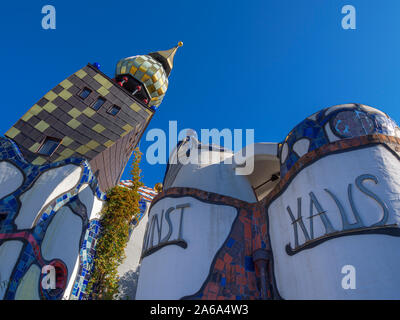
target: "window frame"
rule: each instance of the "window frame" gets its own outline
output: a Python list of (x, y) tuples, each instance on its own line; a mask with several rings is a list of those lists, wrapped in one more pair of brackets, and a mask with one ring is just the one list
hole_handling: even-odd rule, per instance
[[(114, 116), (115, 116), (121, 111), (121, 107), (118, 106), (114, 104), (109, 107), (111, 108), (108, 108), (106, 112), (111, 115)], [(110, 111), (114, 108), (116, 108), (119, 110), (114, 114)]]
[[(49, 136), (45, 136), (42, 140), (38, 148), (35, 153), (48, 157), (51, 157), (57, 150), (61, 144), (63, 139), (61, 139)], [(54, 150), (53, 150), (51, 154), (44, 153), (40, 152), (41, 149), (48, 140), (52, 140), (53, 141), (58, 142), (58, 144)]]
[[(98, 111), (102, 108), (107, 101), (107, 99), (103, 98), (105, 97), (99, 96), (92, 104), (91, 106), (90, 104), (90, 108), (97, 112)], [(103, 100), (104, 101), (98, 109), (95, 109), (94, 106), (99, 100)]]
[[(91, 88), (85, 87), (83, 89), (79, 91), (78, 96), (80, 99), (85, 100), (88, 98), (93, 91), (94, 90), (89, 89)], [(85, 98), (80, 95), (86, 90), (90, 91), (89, 92), (89, 93)]]

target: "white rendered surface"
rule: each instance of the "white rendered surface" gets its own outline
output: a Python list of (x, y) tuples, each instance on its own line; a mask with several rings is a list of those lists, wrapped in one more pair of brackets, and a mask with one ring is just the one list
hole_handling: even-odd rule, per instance
[(15, 300), (40, 300), (39, 292), (40, 288), (39, 289), (40, 283), (39, 284), (40, 279), (41, 269), (36, 264), (32, 264), (21, 280), (16, 292), (15, 296)]
[(140, 268), (140, 260), (146, 227), (148, 220), (148, 209), (150, 204), (147, 202), (147, 207), (145, 212), (142, 218), (138, 224), (133, 230), (131, 234), (130, 238), (125, 249), (126, 258), (123, 263), (119, 266), (118, 271), (120, 278), (120, 295), (121, 299), (125, 299), (126, 297), (130, 299), (134, 299), (136, 295), (136, 291), (137, 287)]
[(0, 199), (10, 194), (16, 190), (22, 185), (23, 181), (23, 175), (19, 169), (10, 163), (3, 160), (0, 164)]
[(32, 228), (35, 219), (42, 209), (50, 202), (56, 198), (74, 187), (79, 181), (82, 169), (81, 167), (73, 165), (67, 165), (57, 168), (51, 169), (42, 174), (34, 184), (31, 189), (24, 193), (20, 198), (22, 204), (18, 215), (15, 221), (15, 223), (19, 229), (28, 229)]
[[(211, 264), (216, 254), (230, 233), (233, 222), (237, 215), (237, 210), (229, 206), (215, 205), (202, 202), (191, 197), (184, 197), (180, 198), (165, 198), (156, 203), (152, 208), (149, 215), (149, 222), (154, 214), (161, 216), (162, 210), (166, 211), (168, 208), (183, 204), (190, 204), (190, 208), (185, 208), (183, 218), (182, 237), (188, 244), (186, 250), (176, 245), (168, 245), (148, 256), (143, 258), (141, 265), (136, 299), (179, 299), (185, 296), (194, 294), (199, 290), (209, 274)], [(171, 213), (173, 230), (170, 240), (177, 239), (179, 227), (179, 213)], [(168, 228), (164, 227), (161, 233), (161, 239), (165, 236)], [(167, 224), (165, 220), (163, 225)]]
[(48, 228), (42, 243), (41, 248), (43, 258), (47, 260), (59, 259), (63, 261), (67, 267), (68, 275), (67, 284), (70, 280), (74, 269), (77, 257), (79, 254), (79, 244), (83, 226), (81, 217), (75, 214), (67, 207), (62, 207), (55, 215)]
[(0, 247), (0, 262), (1, 260), (0, 267), (0, 300), (2, 300), (9, 284), (9, 280), (14, 267), (21, 252), (23, 246), (23, 242), (16, 240), (11, 240), (3, 243)]
[[(382, 207), (373, 199), (360, 191), (355, 184), (355, 179), (361, 175), (372, 174), (378, 178), (378, 184), (366, 179), (363, 184), (366, 188), (374, 193), (389, 206), (389, 217), (386, 224), (398, 224), (400, 204), (400, 163), (394, 155), (381, 145), (327, 156), (315, 162), (298, 173), (284, 192), (272, 202), (268, 210), (270, 238), (274, 257), (274, 271), (278, 290), (283, 299), (400, 299), (400, 273), (400, 262), (398, 250), (400, 243), (400, 238), (381, 234), (352, 235), (331, 239), (309, 249), (304, 250), (290, 256), (285, 251), (285, 246), (289, 243), (294, 248), (294, 234), (292, 222), (287, 211), (288, 205), (297, 219), (297, 198), (302, 197), (302, 216), (305, 226), (309, 232), (309, 216), (310, 198), (309, 193), (313, 192), (336, 230), (341, 231), (342, 227), (339, 211), (335, 203), (324, 189), (331, 191), (340, 201), (345, 209), (350, 223), (355, 222), (348, 198), (348, 185), (352, 184), (354, 203), (365, 225), (370, 226), (382, 219), (383, 213)], [(353, 265), (356, 271), (356, 289), (343, 289), (341, 283), (344, 276), (341, 271), (344, 265)], [(324, 235), (325, 231), (320, 218), (314, 218), (314, 238)], [(298, 226), (299, 244), (303, 244), (306, 239)]]

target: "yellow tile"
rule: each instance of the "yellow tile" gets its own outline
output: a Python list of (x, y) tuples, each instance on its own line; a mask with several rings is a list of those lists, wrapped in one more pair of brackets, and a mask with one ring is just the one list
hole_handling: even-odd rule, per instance
[(74, 129), (76, 129), (81, 123), (75, 119), (70, 120), (67, 124), (69, 126)]
[(100, 145), (97, 141), (93, 140), (92, 140), (86, 144), (87, 147), (91, 149), (95, 149), (96, 147)]
[(30, 147), (29, 150), (30, 151), (34, 153), (37, 151), (40, 145), (39, 143), (36, 143)]
[(138, 104), (134, 103), (129, 107), (136, 112), (139, 112), (141, 108), (140, 108)]
[(142, 82), (144, 82), (148, 80), (149, 78), (150, 80), (150, 76), (148, 74), (144, 74), (142, 78), (141, 79)]
[(13, 138), (20, 133), (20, 130), (17, 129), (13, 127), (11, 127), (5, 134), (7, 137), (12, 138)]
[(65, 158), (67, 157), (63, 156), (59, 156), (58, 158), (53, 161), (56, 162), (66, 159)]
[(130, 131), (134, 128), (129, 124), (127, 124), (121, 128), (124, 129), (126, 131)]
[(25, 115), (21, 118), (22, 120), (27, 122), (33, 115), (33, 114), (28, 111)]
[(62, 139), (62, 143), (61, 144), (65, 146), (69, 146), (73, 141), (73, 139), (69, 138), (71, 137), (66, 136)]
[(105, 126), (104, 128), (101, 124), (97, 124), (91, 129), (97, 132), (98, 133), (100, 133), (104, 131), (105, 130)]
[(75, 118), (79, 116), (79, 114), (80, 116), (82, 112), (75, 108), (72, 108), (68, 113), (71, 117)]
[(67, 90), (65, 89), (59, 93), (59, 95), (62, 99), (67, 100), (73, 95)]
[(145, 111), (150, 115), (154, 114), (150, 111), (150, 110), (146, 108)]
[(45, 104), (43, 108), (45, 110), (50, 113), (54, 111), (54, 110), (58, 107), (51, 102), (49, 102)]
[(104, 144), (107, 148), (111, 146), (111, 144), (112, 146), (114, 142), (110, 140), (106, 141)]
[(96, 91), (103, 96), (106, 96), (109, 92), (105, 87), (101, 87)]
[(94, 77), (94, 79), (107, 89), (109, 89), (113, 84), (108, 80), (99, 74), (96, 74)]
[(47, 100), (52, 101), (57, 97), (57, 93), (56, 95), (53, 91), (50, 91), (44, 96)]
[(34, 115), (38, 115), (42, 110), (42, 108), (36, 104), (28, 111)]
[(113, 85), (114, 84), (109, 81), (107, 79), (106, 82), (105, 81), (104, 86), (106, 89), (110, 89)]
[(123, 137), (127, 134), (129, 133), (126, 131), (124, 132), (121, 134), (120, 133), (120, 137)]
[(33, 159), (32, 164), (37, 165), (41, 165), (45, 163), (46, 161), (45, 159), (39, 156), (40, 157), (37, 157), (34, 161)]
[(93, 109), (88, 107), (88, 108), (85, 109), (82, 113), (84, 114), (90, 118), (91, 117), (96, 113)]
[(49, 127), (49, 123), (48, 125), (45, 121), (41, 120), (39, 123), (34, 126), (36, 129), (42, 132), (48, 128)]
[(131, 75), (135, 74), (138, 69), (136, 69), (138, 68), (133, 65), (130, 70), (129, 73), (133, 74)]
[(80, 146), (77, 150), (76, 148), (76, 152), (77, 152), (83, 155), (87, 153), (89, 150), (90, 152), (90, 149), (84, 145)]
[(74, 151), (68, 148), (64, 149), (61, 153), (60, 151), (60, 155), (65, 157), (69, 157), (75, 153)]
[(74, 85), (67, 79), (66, 79), (60, 83), (60, 87), (61, 85), (64, 89), (68, 89), (72, 86)]
[(87, 73), (83, 70), (82, 69), (78, 71), (75, 73), (76, 76), (82, 79), (83, 77), (87, 75)]

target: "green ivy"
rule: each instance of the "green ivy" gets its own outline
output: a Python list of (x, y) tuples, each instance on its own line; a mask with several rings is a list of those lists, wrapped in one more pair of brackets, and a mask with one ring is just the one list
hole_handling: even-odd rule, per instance
[(137, 190), (144, 184), (140, 181), (141, 177), (141, 171), (139, 167), (142, 154), (137, 147), (134, 152), (130, 171), (132, 184), (130, 188), (115, 186), (107, 192), (107, 201), (102, 211), (100, 220), (101, 224), (101, 234), (96, 245), (96, 256), (94, 262), (94, 268), (89, 282), (87, 287), (86, 294), (93, 299), (113, 299), (118, 292), (118, 288), (119, 278), (117, 270), (125, 258), (125, 248), (129, 239), (129, 233), (130, 223), (133, 219), (137, 219), (140, 210), (139, 206), (140, 196)]

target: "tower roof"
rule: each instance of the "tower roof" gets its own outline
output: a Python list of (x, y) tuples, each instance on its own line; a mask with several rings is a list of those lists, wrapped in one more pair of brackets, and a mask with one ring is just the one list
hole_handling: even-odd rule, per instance
[(119, 61), (116, 68), (116, 77), (127, 75), (130, 75), (138, 81), (142, 83), (147, 91), (150, 98), (149, 105), (151, 106), (158, 107), (161, 103), (164, 97), (168, 87), (168, 78), (173, 66), (173, 60), (178, 47), (182, 46), (183, 42), (179, 42), (178, 45), (168, 50), (154, 52), (147, 55), (141, 55), (125, 58)]
[(169, 76), (173, 67), (173, 63), (174, 57), (179, 47), (183, 46), (183, 42), (179, 42), (176, 46), (168, 50), (160, 51), (149, 53), (149, 55), (161, 63), (167, 75), (168, 76)]

